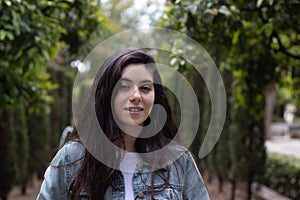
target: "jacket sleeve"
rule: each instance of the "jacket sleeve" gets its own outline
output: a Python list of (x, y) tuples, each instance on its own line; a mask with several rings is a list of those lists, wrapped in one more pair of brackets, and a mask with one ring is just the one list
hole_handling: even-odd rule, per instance
[(199, 170), (191, 154), (188, 152), (187, 154), (186, 152), (187, 159), (186, 157), (185, 177), (185, 181), (183, 195), (184, 199), (189, 200), (193, 199), (206, 200), (210, 200), (209, 195)]
[(44, 179), (41, 186), (39, 193), (36, 200), (68, 200), (68, 187), (72, 179), (80, 167), (79, 162), (80, 158), (83, 154), (83, 146), (79, 143), (73, 142), (68, 143), (60, 149), (51, 162), (44, 175)]

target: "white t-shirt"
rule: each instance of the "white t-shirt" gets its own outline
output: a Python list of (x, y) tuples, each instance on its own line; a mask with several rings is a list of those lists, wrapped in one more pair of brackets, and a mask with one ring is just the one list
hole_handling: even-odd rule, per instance
[(133, 177), (137, 164), (141, 162), (141, 159), (138, 153), (128, 152), (126, 153), (125, 153), (124, 157), (120, 164), (120, 169), (122, 173), (124, 178), (125, 192), (125, 200), (133, 200), (134, 198), (133, 185), (132, 181)]

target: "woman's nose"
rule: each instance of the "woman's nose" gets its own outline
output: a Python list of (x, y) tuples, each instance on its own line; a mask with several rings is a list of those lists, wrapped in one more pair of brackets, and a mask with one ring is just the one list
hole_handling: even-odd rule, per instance
[(141, 96), (140, 92), (138, 88), (134, 88), (134, 89), (130, 97), (130, 101), (133, 102), (139, 102), (141, 100)]

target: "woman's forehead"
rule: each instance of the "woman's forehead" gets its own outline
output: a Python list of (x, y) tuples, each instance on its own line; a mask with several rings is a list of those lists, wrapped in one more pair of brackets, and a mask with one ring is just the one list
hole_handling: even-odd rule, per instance
[(140, 81), (149, 80), (153, 82), (153, 76), (152, 72), (148, 69), (146, 68), (145, 64), (130, 64), (123, 68), (122, 73), (122, 79), (127, 80), (135, 81), (140, 82)]

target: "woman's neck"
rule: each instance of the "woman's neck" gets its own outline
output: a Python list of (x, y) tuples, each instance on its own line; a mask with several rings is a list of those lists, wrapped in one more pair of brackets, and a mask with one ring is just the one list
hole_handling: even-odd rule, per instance
[(136, 138), (136, 137), (131, 136), (125, 133), (123, 133), (124, 142), (125, 146), (125, 150), (131, 152), (136, 152), (135, 144)]

